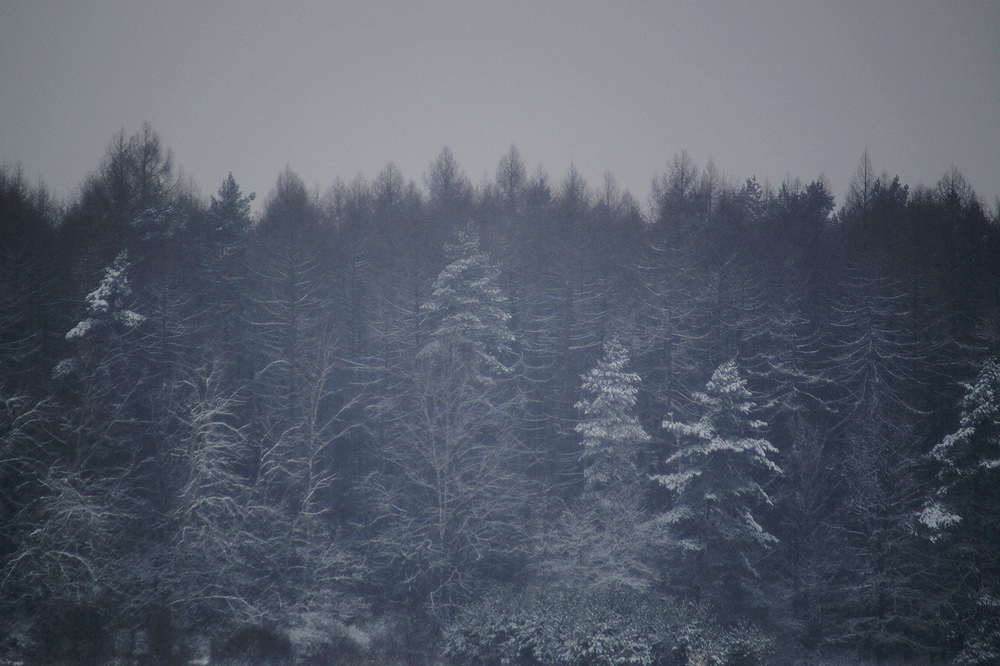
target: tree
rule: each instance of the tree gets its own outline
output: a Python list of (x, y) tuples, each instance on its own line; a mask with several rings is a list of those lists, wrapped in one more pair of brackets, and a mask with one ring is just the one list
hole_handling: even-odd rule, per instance
[(255, 323), (264, 333), (256, 337), (260, 345), (259, 356), (264, 362), (258, 369), (258, 379), (271, 385), (264, 395), (275, 407), (272, 416), (279, 431), (291, 427), (299, 414), (301, 388), (298, 384), (302, 349), (320, 321), (320, 271), (318, 259), (319, 239), (317, 232), (318, 210), (303, 182), (289, 167), (278, 178), (273, 192), (269, 195), (259, 227), (256, 257), (258, 270)]
[(829, 224), (829, 218), (834, 206), (834, 197), (827, 182), (822, 178), (808, 184), (803, 188), (798, 180), (783, 183), (767, 207), (766, 213), (756, 226), (757, 245), (753, 250), (762, 254), (755, 267), (762, 279), (770, 282), (771, 292), (778, 301), (797, 298), (814, 312), (818, 306), (821, 279), (829, 261), (829, 256), (823, 253), (822, 238)]
[(210, 197), (208, 232), (212, 240), (223, 248), (230, 246), (243, 238), (249, 233), (251, 225), (250, 210), (251, 203), (255, 198), (255, 192), (244, 197), (231, 172), (218, 190), (218, 199), (214, 196)]
[[(832, 353), (828, 363), (828, 373), (839, 395), (834, 396), (846, 428), (869, 429), (874, 421), (884, 418), (892, 412), (915, 412), (913, 392), (917, 382), (917, 367), (930, 356), (928, 352), (934, 340), (918, 339), (913, 330), (907, 306), (908, 295), (892, 278), (849, 274), (844, 281), (843, 294), (833, 302), (833, 317), (827, 326), (828, 346)], [(932, 338), (929, 331), (925, 338)]]
[(574, 428), (583, 438), (581, 459), (584, 465), (584, 495), (609, 495), (626, 486), (635, 486), (638, 481), (637, 459), (641, 452), (641, 446), (651, 439), (632, 412), (635, 407), (639, 375), (623, 371), (628, 361), (628, 353), (616, 336), (604, 344), (604, 356), (597, 366), (584, 376), (583, 391), (593, 397), (581, 399), (576, 406), (587, 417)]
[(510, 346), (514, 338), (507, 329), (506, 297), (496, 283), (497, 271), (479, 249), (476, 231), (470, 226), (459, 233), (459, 243), (451, 248), (453, 261), (440, 272), (428, 301), (420, 308), (427, 321), (427, 340), (406, 363), (389, 369), (372, 410), (381, 446), (381, 465), (364, 481), (378, 531), (374, 541), (389, 574), (405, 596), (433, 612), (471, 593), (491, 570), (524, 555), (525, 527), (517, 518), (527, 499), (522, 446), (514, 434), (511, 417), (518, 399), (508, 380), (513, 373)]
[(451, 262), (439, 274), (433, 285), (430, 297), (420, 308), (429, 328), (429, 341), (420, 352), (421, 357), (431, 359), (446, 355), (457, 355), (473, 380), (484, 385), (493, 384), (498, 378), (509, 376), (513, 370), (513, 335), (508, 328), (510, 316), (506, 309), (507, 298), (498, 284), (499, 270), (490, 263), (488, 255), (480, 250), (478, 234), (471, 224), (458, 233), (458, 244), (449, 247)]
[(129, 137), (122, 131), (111, 140), (98, 173), (89, 180), (84, 187), (79, 202), (71, 209), (64, 234), (76, 236), (82, 271), (88, 271), (87, 264), (93, 262), (104, 265), (122, 250), (130, 250), (134, 260), (141, 264), (154, 259), (156, 252), (149, 252), (177, 230), (173, 206), (176, 190), (171, 153), (163, 148), (158, 135), (147, 122), (141, 130)]
[(495, 179), (503, 205), (511, 215), (517, 215), (526, 185), (526, 170), (524, 164), (516, 147), (512, 145), (509, 150), (501, 159), (498, 165)]
[(881, 658), (891, 654), (920, 654), (930, 650), (942, 612), (942, 595), (936, 587), (939, 565), (916, 536), (914, 515), (919, 509), (924, 476), (918, 464), (925, 421), (917, 399), (925, 379), (945, 370), (938, 358), (935, 331), (915, 331), (908, 295), (877, 261), (874, 265), (849, 266), (841, 286), (843, 293), (832, 302), (831, 318), (825, 330), (830, 354), (823, 369), (830, 387), (820, 404), (836, 418), (829, 431), (840, 460), (838, 485), (843, 489), (831, 521), (838, 537), (828, 550), (835, 557), (826, 613), (827, 643), (854, 647), (866, 655)]
[(717, 178), (711, 162), (702, 172), (685, 150), (674, 157), (668, 173), (653, 180), (650, 196), (654, 211), (654, 232), (665, 247), (695, 249), (713, 206), (717, 188)]
[(135, 328), (144, 321), (145, 317), (127, 308), (128, 299), (132, 296), (132, 291), (127, 275), (129, 264), (126, 252), (121, 252), (115, 260), (114, 264), (106, 269), (104, 277), (98, 287), (87, 295), (87, 311), (90, 316), (80, 322), (66, 334), (66, 339), (73, 342), (86, 340), (106, 329), (119, 334)]
[(869, 151), (865, 148), (860, 163), (850, 184), (845, 203), (845, 210), (842, 216), (846, 214), (849, 218), (856, 220), (855, 224), (863, 230), (867, 230), (869, 219), (871, 214), (872, 196), (877, 177), (870, 158)]
[(945, 438), (931, 450), (930, 457), (938, 467), (935, 492), (920, 514), (920, 521), (931, 530), (932, 539), (944, 541), (956, 553), (960, 600), (966, 612), (962, 618), (964, 642), (956, 662), (964, 664), (988, 664), (1000, 659), (1000, 627), (996, 610), (1000, 603), (1000, 518), (995, 510), (998, 500), (997, 490), (1000, 486), (1000, 360), (995, 358), (987, 361), (973, 381), (965, 384), (966, 392), (962, 400), (959, 428)]
[(514, 436), (508, 416), (515, 406), (495, 391), (488, 391), (468, 373), (460, 358), (451, 354), (438, 360), (432, 370), (421, 362), (373, 407), (380, 445), (380, 465), (363, 483), (377, 533), (372, 541), (386, 576), (385, 584), (399, 591), (398, 601), (414, 602), (434, 614), (467, 597), (494, 574), (519, 565), (526, 553), (526, 527), (521, 516), (530, 491), (522, 472), (525, 464), (523, 448)]
[(655, 532), (644, 520), (643, 490), (637, 465), (642, 446), (650, 438), (632, 412), (636, 402), (638, 375), (624, 371), (629, 355), (616, 336), (604, 344), (604, 356), (591, 371), (583, 375), (583, 391), (590, 396), (579, 401), (576, 406), (585, 415), (574, 430), (583, 437), (580, 459), (583, 465), (583, 494), (571, 507), (560, 514), (555, 524), (541, 536), (538, 556), (542, 573), (558, 584), (574, 589), (614, 589), (622, 587), (645, 590), (657, 577), (650, 558)]
[(840, 550), (835, 547), (841, 536), (832, 518), (843, 475), (836, 457), (820, 431), (808, 421), (808, 412), (802, 411), (793, 415), (786, 426), (788, 441), (782, 446), (780, 459), (784, 477), (775, 494), (773, 514), (778, 538), (778, 562), (771, 568), (768, 593), (773, 595), (778, 612), (775, 624), (788, 633), (805, 649), (814, 650), (820, 647), (829, 634), (829, 604), (835, 573), (839, 566)]
[(866, 429), (852, 432), (845, 441), (840, 483), (843, 494), (832, 521), (837, 537), (827, 544), (826, 553), (834, 559), (825, 614), (826, 643), (858, 650), (861, 655), (881, 659), (894, 655), (911, 657), (927, 653), (940, 638), (938, 631), (945, 610), (940, 587), (940, 554), (932, 551), (918, 538), (915, 520), (924, 491), (920, 475), (920, 458), (914, 446), (915, 439), (912, 421), (888, 420), (871, 422)]
[[(649, 253), (640, 272), (645, 297), (640, 301), (634, 314), (638, 327), (634, 352), (634, 365), (643, 379), (645, 399), (641, 413), (648, 428), (660, 427), (664, 413), (670, 421), (696, 417), (699, 408), (693, 399), (708, 373), (703, 368), (713, 352), (709, 347), (709, 334), (704, 325), (712, 308), (711, 289), (704, 275), (694, 270), (688, 259), (671, 250), (647, 246)], [(656, 438), (656, 450), (651, 451), (650, 470), (663, 473), (663, 462), (673, 454), (668, 438)]]
[(472, 198), (472, 187), (449, 148), (445, 147), (433, 163), (425, 179), (430, 195), (429, 205), (436, 214), (444, 218), (440, 221), (444, 232), (450, 232), (458, 216), (469, 209)]
[(554, 199), (542, 173), (527, 187), (524, 232), (532, 234), (525, 249), (524, 269), (513, 268), (513, 280), (523, 280), (523, 286), (516, 288), (518, 325), (521, 336), (525, 372), (523, 377), (529, 414), (525, 422), (525, 436), (533, 445), (553, 483), (568, 488), (578, 476), (579, 442), (573, 429), (578, 420), (574, 406), (578, 397), (578, 378), (598, 357), (611, 319), (607, 301), (607, 281), (602, 282), (594, 261), (584, 253), (593, 210), (591, 194), (584, 179), (572, 166)]
[(133, 611), (155, 596), (148, 563), (140, 560), (157, 523), (157, 510), (163, 506), (162, 461), (157, 443), (149, 437), (149, 416), (152, 391), (141, 343), (141, 328), (145, 318), (131, 309), (130, 265), (124, 252), (105, 271), (100, 284), (87, 295), (85, 317), (65, 335), (76, 348), (76, 355), (59, 363), (53, 372), (59, 383), (59, 404), (44, 427), (51, 452), (40, 460), (34, 500), (24, 506), (19, 517), (21, 535), (19, 547), (11, 563), (11, 576), (25, 589), (35, 636), (41, 643), (51, 642), (55, 651), (69, 649), (70, 658), (82, 659), (81, 644), (99, 647), (111, 628), (135, 628), (144, 618)]
[[(192, 236), (197, 249), (190, 252), (200, 261), (197, 267), (200, 281), (185, 294), (200, 306), (202, 326), (213, 330), (203, 337), (221, 339), (230, 375), (247, 377), (251, 368), (251, 336), (247, 335), (250, 311), (252, 263), (249, 259), (252, 220), (250, 209), (255, 193), (244, 196), (231, 173), (218, 189), (218, 198), (211, 196), (208, 211), (196, 217), (202, 224)], [(190, 278), (181, 282), (186, 286), (191, 283)]]
[(53, 228), (55, 212), (45, 190), (32, 188), (25, 181), (21, 171), (0, 166), (0, 376), (5, 389), (21, 391), (46, 389), (54, 356), (59, 353), (59, 338), (64, 332), (55, 321), (61, 303), (69, 286), (68, 272), (57, 254), (56, 234)]
[(657, 519), (677, 536), (679, 548), (679, 579), (684, 580), (685, 573), (693, 583), (695, 596), (706, 596), (722, 609), (735, 607), (766, 608), (754, 562), (776, 543), (776, 538), (763, 529), (752, 513), (758, 506), (771, 504), (763, 485), (769, 478), (781, 474), (782, 470), (769, 458), (778, 451), (761, 435), (767, 423), (751, 418), (755, 405), (734, 361), (727, 361), (716, 369), (703, 392), (694, 397), (703, 409), (703, 416), (693, 424), (665, 421), (662, 426), (676, 436), (679, 448), (664, 462), (669, 472), (651, 477), (672, 497), (672, 507)]

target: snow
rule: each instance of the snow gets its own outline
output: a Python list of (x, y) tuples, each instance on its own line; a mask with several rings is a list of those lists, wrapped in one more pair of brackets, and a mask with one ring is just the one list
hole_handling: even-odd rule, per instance
[(961, 517), (947, 510), (945, 506), (939, 502), (932, 502), (923, 509), (918, 516), (918, 520), (924, 525), (933, 530), (938, 531), (943, 531), (955, 526), (961, 521)]
[(75, 357), (71, 358), (65, 359), (58, 363), (53, 370), (52, 377), (58, 379), (67, 377), (75, 372), (77, 367), (77, 362)]
[(68, 341), (76, 341), (81, 340), (87, 336), (90, 332), (98, 326), (98, 321), (92, 318), (88, 318), (80, 322), (72, 329), (65, 336)]
[(142, 324), (146, 319), (146, 317), (130, 310), (126, 310), (118, 314), (116, 318), (121, 324), (130, 329), (134, 328)]

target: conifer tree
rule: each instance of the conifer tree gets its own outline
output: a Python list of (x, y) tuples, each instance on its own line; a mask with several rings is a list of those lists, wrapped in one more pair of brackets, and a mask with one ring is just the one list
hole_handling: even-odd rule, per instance
[(598, 494), (628, 485), (634, 486), (638, 480), (636, 461), (640, 446), (651, 439), (632, 412), (636, 404), (638, 374), (623, 371), (628, 361), (628, 353), (616, 336), (604, 344), (604, 357), (590, 372), (583, 376), (583, 391), (594, 397), (581, 399), (576, 406), (587, 417), (574, 428), (583, 437), (584, 489), (585, 494)]
[(478, 234), (471, 225), (460, 232), (458, 244), (449, 248), (452, 260), (434, 282), (432, 296), (420, 308), (428, 325), (428, 339), (407, 362), (389, 369), (372, 410), (382, 444), (378, 468), (362, 482), (378, 532), (371, 543), (377, 559), (383, 558), (385, 572), (393, 578), (396, 593), (434, 612), (471, 593), (488, 573), (487, 563), (515, 563), (523, 554), (524, 526), (517, 518), (530, 492), (523, 473), (524, 452), (512, 425), (517, 396), (510, 381), (513, 336), (507, 328), (506, 296), (498, 284), (498, 271), (479, 248)]
[(122, 335), (140, 326), (147, 318), (127, 307), (131, 302), (133, 293), (127, 274), (130, 268), (127, 252), (123, 251), (118, 255), (113, 264), (105, 269), (103, 278), (97, 288), (86, 295), (86, 317), (77, 323), (64, 337), (78, 346), (77, 354), (58, 363), (52, 372), (56, 378), (67, 377), (82, 370), (85, 364), (93, 360), (94, 356), (107, 357), (112, 355), (110, 351), (102, 348), (107, 340), (118, 341)]
[(210, 196), (209, 219), (209, 231), (212, 241), (224, 246), (235, 243), (249, 233), (251, 225), (250, 209), (251, 203), (255, 198), (255, 192), (244, 197), (231, 172), (218, 190), (218, 198)]
[(430, 323), (431, 329), (430, 340), (419, 353), (425, 358), (452, 354), (464, 362), (475, 381), (487, 385), (512, 372), (511, 364), (513, 335), (507, 328), (510, 316), (506, 309), (507, 298), (499, 284), (499, 269), (491, 263), (487, 254), (480, 249), (478, 233), (471, 223), (458, 233), (458, 244), (448, 246), (451, 262), (441, 272), (433, 284), (431, 297), (421, 306), (421, 311)]
[(765, 606), (754, 561), (776, 542), (776, 538), (764, 530), (752, 513), (757, 506), (771, 504), (763, 485), (768, 477), (783, 473), (769, 457), (778, 452), (762, 434), (767, 423), (751, 418), (756, 405), (733, 359), (716, 368), (703, 393), (693, 396), (703, 409), (703, 416), (693, 424), (665, 421), (663, 426), (677, 437), (678, 448), (665, 462), (668, 472), (652, 478), (671, 495), (673, 506), (659, 518), (679, 541), (679, 568), (693, 582), (695, 597), (707, 596), (717, 603), (723, 601), (752, 608)]
[(649, 557), (653, 532), (646, 523), (637, 459), (640, 447), (651, 438), (634, 415), (639, 375), (623, 370), (628, 362), (628, 352), (616, 336), (604, 344), (604, 356), (591, 371), (583, 375), (583, 391), (591, 396), (579, 401), (575, 406), (584, 413), (584, 418), (574, 429), (583, 437), (581, 457), (584, 483), (583, 495), (575, 505), (560, 515), (556, 524), (540, 538), (539, 568), (544, 575), (567, 587), (582, 590), (625, 587), (635, 589), (646, 589), (656, 576)]
[(930, 456), (939, 466), (937, 491), (921, 513), (919, 521), (932, 530), (933, 539), (951, 538), (958, 556), (963, 599), (959, 604), (967, 609), (964, 645), (956, 662), (963, 664), (995, 663), (1000, 657), (1000, 623), (997, 611), (1000, 606), (1000, 515), (997, 511), (1000, 483), (1000, 360), (991, 359), (983, 367), (973, 382), (966, 384), (966, 393), (961, 403), (960, 427), (932, 449)]

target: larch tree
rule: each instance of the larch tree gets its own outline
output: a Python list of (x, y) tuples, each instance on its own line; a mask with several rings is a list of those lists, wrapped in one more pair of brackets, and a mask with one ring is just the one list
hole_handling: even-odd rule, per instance
[(843, 441), (842, 462), (839, 468), (839, 503), (832, 517), (833, 534), (819, 558), (833, 565), (825, 567), (832, 573), (826, 597), (824, 642), (859, 652), (859, 656), (883, 659), (893, 655), (911, 656), (931, 650), (943, 611), (939, 572), (942, 561), (917, 537), (916, 516), (925, 493), (921, 479), (921, 459), (913, 444), (917, 437), (911, 422), (873, 421), (869, 430), (854, 432)]
[(255, 364), (257, 409), (256, 427), (260, 435), (255, 438), (260, 442), (260, 464), (265, 465), (265, 452), (280, 450), (295, 458), (304, 451), (301, 435), (305, 371), (311, 344), (316, 334), (327, 322), (321, 290), (327, 284), (323, 281), (319, 259), (321, 238), (317, 232), (318, 211), (314, 201), (301, 179), (287, 167), (277, 181), (265, 204), (264, 215), (257, 229), (253, 258), (257, 266), (250, 324), (258, 332), (254, 339), (257, 347), (249, 358)]
[[(829, 388), (816, 393), (826, 397), (818, 406), (829, 409), (836, 421), (828, 429), (841, 463), (838, 485), (844, 489), (832, 518), (838, 538), (826, 551), (835, 573), (829, 592), (825, 640), (879, 658), (892, 654), (916, 654), (927, 650), (940, 609), (940, 595), (934, 590), (937, 564), (917, 536), (913, 519), (922, 503), (924, 475), (919, 467), (921, 436), (927, 421), (916, 400), (924, 378), (945, 370), (935, 356), (935, 341), (916, 328), (907, 304), (908, 294), (895, 279), (883, 274), (883, 265), (852, 266), (843, 282), (844, 294), (833, 301), (824, 342), (828, 354), (823, 371)], [(824, 417), (820, 409), (813, 409), (814, 420)]]
[(520, 155), (515, 146), (511, 145), (510, 149), (501, 159), (498, 165), (496, 175), (496, 183), (503, 206), (507, 209), (510, 214), (515, 214), (519, 205), (527, 180), (525, 167)]
[(39, 389), (46, 384), (54, 353), (59, 346), (55, 336), (64, 332), (54, 325), (57, 307), (69, 282), (64, 266), (57, 256), (56, 234), (53, 228), (54, 216), (45, 189), (28, 186), (20, 169), (8, 170), (0, 165), (0, 378), (0, 391)]

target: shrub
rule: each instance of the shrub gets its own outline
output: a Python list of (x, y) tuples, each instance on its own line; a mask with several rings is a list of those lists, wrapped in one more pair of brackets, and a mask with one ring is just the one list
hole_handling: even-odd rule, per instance
[(564, 590), (539, 590), (529, 593), (504, 593), (493, 595), (463, 613), (446, 629), (444, 655), (451, 663), (475, 666), (678, 666), (697, 663), (706, 666), (753, 666), (762, 663), (770, 648), (769, 641), (756, 631), (745, 627), (724, 629), (713, 621), (704, 607), (622, 589), (607, 591), (583, 592)]

